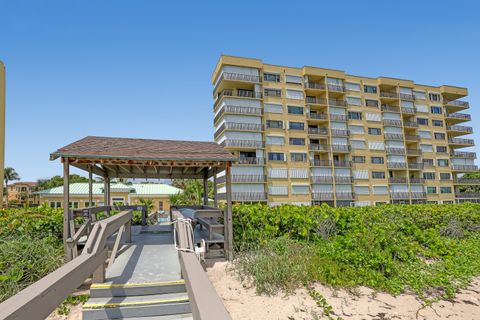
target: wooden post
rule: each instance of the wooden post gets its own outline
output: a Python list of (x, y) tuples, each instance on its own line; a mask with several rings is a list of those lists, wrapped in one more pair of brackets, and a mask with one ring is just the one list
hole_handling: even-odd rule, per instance
[[(109, 177), (105, 175), (104, 178), (104, 205), (106, 206), (110, 206), (110, 179)], [(107, 209), (107, 215), (110, 216), (110, 209)]]
[(225, 221), (225, 237), (226, 243), (225, 241), (226, 253), (228, 260), (233, 260), (233, 234), (232, 211), (232, 201), (231, 178), (231, 162), (228, 162), (226, 168), (226, 198)]
[(89, 180), (89, 195), (88, 199), (89, 203), (89, 207), (91, 207), (93, 202), (93, 178), (92, 169), (90, 165), (88, 166)]
[(208, 205), (208, 168), (205, 168), (204, 172), (203, 183), (204, 194), (203, 197), (203, 205)]
[(218, 197), (217, 180), (217, 168), (215, 168), (214, 171), (213, 181), (214, 199), (214, 207), (218, 207)]
[(70, 221), (69, 198), (69, 158), (63, 158), (63, 177), (64, 181), (63, 196), (63, 206), (64, 210), (63, 227), (63, 236), (64, 252), (66, 263), (72, 259), (72, 253), (68, 246), (67, 241), (70, 236)]

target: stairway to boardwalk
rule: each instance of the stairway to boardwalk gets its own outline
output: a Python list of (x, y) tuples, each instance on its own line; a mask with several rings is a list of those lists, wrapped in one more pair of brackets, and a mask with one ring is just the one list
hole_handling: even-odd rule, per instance
[(132, 244), (127, 245), (122, 248), (112, 266), (107, 270), (105, 282), (91, 285), (90, 298), (83, 306), (83, 320), (110, 319), (139, 319), (143, 320), (156, 319), (192, 319), (191, 307), (186, 289), (185, 282), (182, 278), (178, 255), (173, 243), (172, 231), (170, 226), (157, 226), (136, 227), (132, 228)]

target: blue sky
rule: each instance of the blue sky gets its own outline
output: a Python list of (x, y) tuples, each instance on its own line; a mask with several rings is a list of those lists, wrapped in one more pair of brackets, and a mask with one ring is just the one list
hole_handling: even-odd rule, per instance
[[(211, 74), (220, 54), (227, 54), (260, 58), (268, 63), (296, 66), (310, 65), (344, 70), (348, 73), (374, 77), (382, 75), (410, 79), (418, 83), (435, 85), (448, 84), (468, 87), (470, 92), (471, 113), (478, 124), (480, 101), (480, 26), (478, 1), (203, 1), (0, 1), (0, 57), (7, 67), (7, 98), (6, 165), (14, 167), (25, 181), (61, 174), (61, 165), (48, 159), (49, 153), (66, 144), (88, 135), (172, 139), (213, 140)], [(476, 141), (480, 145), (480, 134), (474, 123)]]

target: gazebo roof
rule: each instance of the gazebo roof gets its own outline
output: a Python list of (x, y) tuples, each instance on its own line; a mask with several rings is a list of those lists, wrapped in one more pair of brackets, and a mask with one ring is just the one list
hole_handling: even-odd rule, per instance
[(67, 159), (71, 165), (84, 170), (91, 168), (94, 173), (98, 175), (113, 177), (138, 178), (201, 178), (206, 174), (211, 177), (213, 173), (212, 168), (226, 166), (228, 162), (236, 161), (235, 157), (221, 146), (214, 142), (182, 141), (124, 138), (89, 136), (61, 148), (50, 154), (50, 159), (54, 160), (58, 158)]

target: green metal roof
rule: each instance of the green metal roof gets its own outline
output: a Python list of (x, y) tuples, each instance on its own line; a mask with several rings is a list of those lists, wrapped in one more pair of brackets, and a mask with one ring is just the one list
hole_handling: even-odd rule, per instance
[[(110, 187), (112, 192), (128, 192), (132, 194), (143, 195), (170, 195), (177, 194), (184, 191), (183, 190), (166, 184), (150, 183), (134, 183), (130, 184), (118, 183), (112, 183)], [(70, 185), (70, 195), (88, 195), (88, 183), (74, 183)], [(40, 195), (63, 195), (63, 186), (53, 188), (39, 191), (34, 193)], [(103, 195), (104, 183), (93, 183), (93, 195)]]

